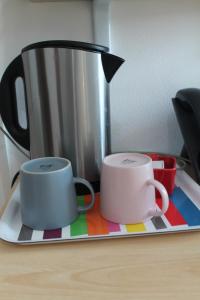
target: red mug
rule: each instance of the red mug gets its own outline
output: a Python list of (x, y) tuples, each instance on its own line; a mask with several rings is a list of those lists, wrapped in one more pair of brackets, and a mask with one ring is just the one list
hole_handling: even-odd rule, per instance
[[(152, 161), (163, 161), (164, 163), (164, 168), (160, 169), (156, 168), (154, 168), (154, 178), (160, 182), (164, 185), (168, 193), (168, 195), (171, 195), (173, 193), (175, 185), (176, 167), (176, 158), (172, 156), (167, 155), (163, 155), (155, 153), (147, 153), (147, 155), (151, 157)], [(156, 197), (158, 197), (160, 196), (158, 192), (156, 190)]]

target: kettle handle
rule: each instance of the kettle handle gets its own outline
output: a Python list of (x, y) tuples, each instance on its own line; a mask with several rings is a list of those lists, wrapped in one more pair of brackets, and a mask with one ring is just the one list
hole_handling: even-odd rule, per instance
[[(2, 77), (0, 84), (0, 113), (4, 124), (7, 130), (12, 137), (17, 143), (23, 147), (28, 150), (30, 149), (29, 132), (29, 128), (27, 124), (27, 129), (22, 128), (19, 123), (18, 117), (17, 104), (16, 90), (15, 83), (17, 78), (22, 78), (24, 84), (25, 104), (27, 108), (24, 74), (23, 64), (22, 59), (20, 54), (12, 61), (5, 71)], [(28, 125), (28, 120), (27, 123)]]

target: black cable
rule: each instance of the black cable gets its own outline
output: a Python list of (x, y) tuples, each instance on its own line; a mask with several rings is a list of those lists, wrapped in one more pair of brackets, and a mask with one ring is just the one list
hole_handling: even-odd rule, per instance
[(30, 159), (30, 156), (29, 156), (22, 150), (20, 146), (18, 146), (18, 145), (9, 135), (0, 125), (0, 130), (4, 133), (2, 134), (6, 134), (5, 135), (12, 143), (19, 151), (29, 159)]
[(11, 189), (13, 187), (19, 175), (19, 170), (14, 176), (11, 183)]

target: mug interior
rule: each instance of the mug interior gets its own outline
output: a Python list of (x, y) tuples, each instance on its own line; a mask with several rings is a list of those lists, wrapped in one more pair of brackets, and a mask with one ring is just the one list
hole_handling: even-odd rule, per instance
[(70, 165), (70, 163), (67, 159), (54, 157), (46, 157), (44, 158), (34, 159), (24, 163), (21, 167), (21, 170), (30, 173), (48, 173), (64, 169), (65, 168)]
[(104, 160), (104, 164), (108, 165), (112, 167), (123, 168), (131, 168), (140, 167), (149, 163), (152, 161), (150, 157), (144, 154), (136, 153), (116, 153), (118, 154), (114, 154), (107, 156)]

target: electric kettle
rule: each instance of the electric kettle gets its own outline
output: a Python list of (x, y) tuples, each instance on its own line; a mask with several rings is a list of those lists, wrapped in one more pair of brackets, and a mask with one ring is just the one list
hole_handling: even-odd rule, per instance
[[(98, 182), (100, 169), (103, 158), (110, 153), (110, 119), (109, 96), (109, 82), (124, 60), (117, 56), (108, 53), (109, 49), (104, 46), (82, 42), (74, 41), (54, 40), (56, 41), (46, 41), (32, 44), (22, 49), (21, 55), (17, 56), (6, 69), (0, 83), (0, 111), (3, 122), (8, 132), (15, 141), (30, 152), (30, 158), (49, 156), (67, 157), (71, 162), (75, 176), (81, 176), (92, 182)], [(21, 126), (19, 120), (19, 110), (16, 89), (16, 82), (20, 77), (23, 81), (27, 120), (27, 129)]]

